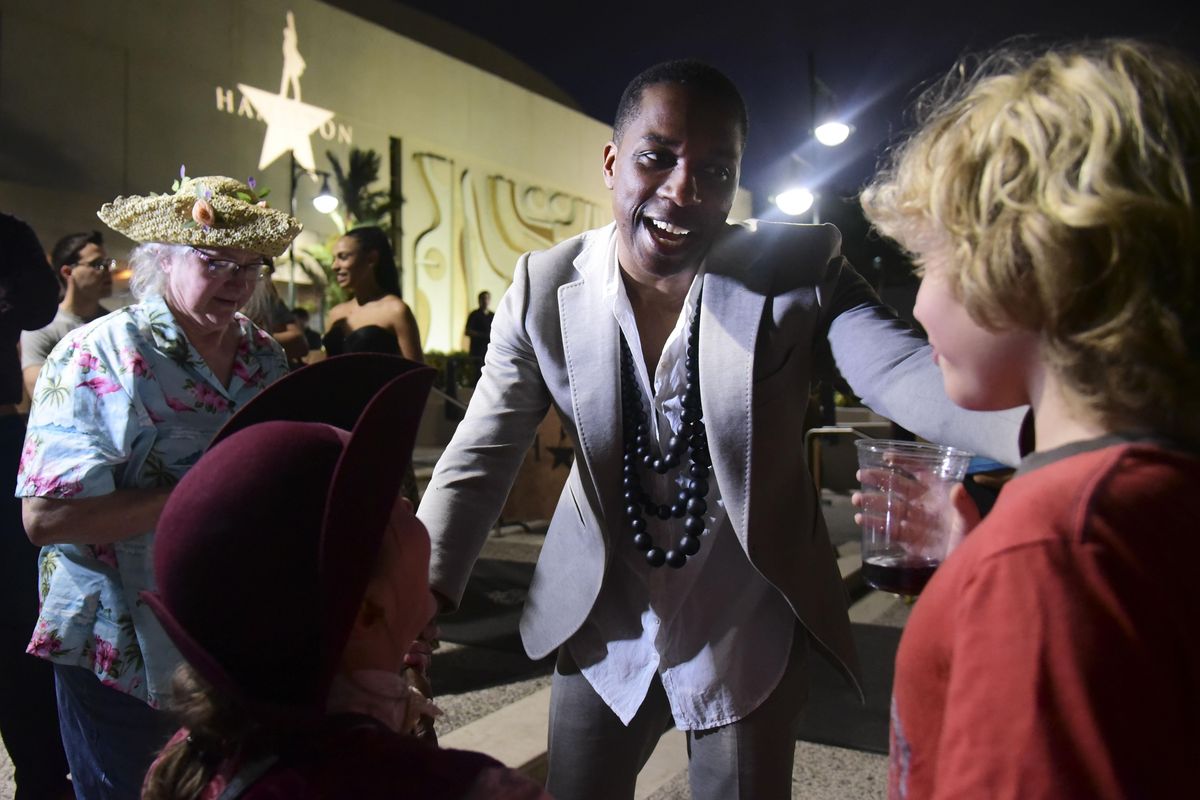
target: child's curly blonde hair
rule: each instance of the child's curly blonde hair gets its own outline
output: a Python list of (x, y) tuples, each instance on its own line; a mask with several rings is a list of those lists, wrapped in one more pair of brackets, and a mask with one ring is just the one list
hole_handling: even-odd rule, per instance
[(944, 245), (950, 248), (949, 278), (970, 316), (991, 329), (1020, 328), (1039, 332), (1048, 366), (1060, 376), (1074, 406), (1115, 429), (1148, 429), (1200, 442), (1200, 321), (1197, 314), (1200, 228), (1195, 197), (1200, 184), (1200, 70), (1183, 56), (1164, 48), (1131, 40), (1110, 40), (1027, 55), (1010, 49), (988, 57), (972, 71), (963, 64), (921, 98), (918, 131), (891, 154), (890, 163), (862, 193), (862, 207), (877, 229), (909, 250), (918, 259)]

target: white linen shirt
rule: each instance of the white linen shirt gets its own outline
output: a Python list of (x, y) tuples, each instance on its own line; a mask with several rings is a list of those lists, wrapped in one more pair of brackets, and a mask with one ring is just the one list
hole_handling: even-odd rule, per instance
[[(634, 548), (628, 523), (610, 534), (614, 554), (598, 598), (587, 620), (567, 645), (586, 680), (626, 726), (643, 703), (654, 675), (659, 674), (679, 730), (705, 730), (734, 722), (748, 715), (773, 691), (786, 669), (797, 620), (785, 599), (751, 564), (731, 527), (715, 474), (710, 474), (706, 526), (699, 551), (680, 569), (648, 567), (643, 554)], [(652, 429), (662, 453), (669, 438), (681, 425), (682, 400), (686, 383), (685, 357), (687, 332), (705, 271), (702, 264), (656, 367), (652, 392), (633, 311), (618, 266), (615, 235), (610, 239), (604, 293), (632, 353)], [(642, 483), (655, 502), (673, 501), (680, 488), (682, 468), (660, 475), (639, 467)], [(658, 547), (669, 550), (683, 535), (682, 519), (647, 518), (647, 529)]]

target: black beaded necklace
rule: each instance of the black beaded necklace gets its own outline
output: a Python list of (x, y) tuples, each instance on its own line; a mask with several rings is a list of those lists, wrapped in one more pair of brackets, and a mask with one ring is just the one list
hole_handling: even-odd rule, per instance
[[(709, 490), (708, 478), (711, 466), (700, 397), (699, 366), (699, 327), (702, 289), (698, 294), (688, 333), (685, 364), (686, 376), (681, 427), (669, 438), (666, 454), (657, 454), (652, 444), (645, 408), (632, 355), (622, 332), (621, 339), (622, 422), (624, 434), (623, 483), (626, 517), (633, 532), (633, 545), (644, 554), (648, 565), (657, 568), (664, 564), (678, 569), (700, 550), (700, 538), (705, 529), (704, 515), (707, 509), (705, 498)], [(688, 454), (687, 480), (673, 502), (657, 503), (642, 488), (638, 473), (638, 465), (662, 475), (681, 464), (686, 450)], [(675, 548), (665, 550), (655, 545), (647, 529), (647, 516), (661, 519), (684, 518), (684, 533)]]

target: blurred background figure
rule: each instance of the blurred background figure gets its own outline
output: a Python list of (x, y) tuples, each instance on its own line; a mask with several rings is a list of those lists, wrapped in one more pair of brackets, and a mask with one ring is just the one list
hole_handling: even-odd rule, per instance
[(65, 288), (58, 310), (50, 324), (33, 331), (21, 333), (21, 363), (25, 388), (31, 399), (37, 377), (49, 353), (68, 332), (108, 313), (99, 301), (112, 295), (115, 262), (108, 257), (104, 247), (102, 234), (97, 230), (70, 234), (60, 239), (51, 251), (51, 265), (60, 278)]
[[(289, 365), (293, 369), (303, 365), (310, 350), (303, 326), (297, 321), (280, 296), (269, 274), (267, 279), (262, 281), (262, 292), (246, 307), (246, 313), (254, 323), (265, 330), (279, 343), (288, 359)], [(268, 261), (268, 266), (273, 270), (273, 264)]]
[(293, 318), (300, 327), (309, 349), (309, 354), (304, 360), (309, 363), (315, 360), (314, 356), (320, 356), (322, 348), (321, 334), (310, 327), (311, 316), (309, 310), (302, 306), (296, 306), (292, 311)]
[[(417, 715), (429, 706), (401, 675), (413, 643), (434, 611), (428, 590), (429, 536), (408, 502), (397, 498), (400, 471), (393, 467), (409, 460), (434, 371), (400, 358), (359, 354), (328, 360), (284, 378), (234, 416), (167, 505), (159, 527), (154, 569), (159, 590), (142, 595), (187, 658), (175, 681), (175, 705), (183, 725), (149, 773), (143, 797), (149, 800), (221, 796), (239, 786), (242, 799), (343, 797), (532, 800), (547, 797), (538, 785), (483, 754), (437, 748), (411, 735)], [(312, 643), (305, 658), (295, 658), (300, 643)]]
[(490, 333), (494, 313), (489, 309), (490, 303), (490, 292), (483, 291), (478, 294), (478, 307), (469, 314), (465, 328), (465, 334), (469, 339), (469, 354), (475, 362), (476, 369), (481, 368), (490, 340)]
[(254, 188), (226, 177), (184, 178), (173, 194), (121, 197), (103, 206), (98, 215), (113, 229), (141, 243), (132, 253), (130, 290), (138, 302), (69, 333), (49, 355), (37, 384), (17, 480), (29, 540), (43, 547), (39, 564), (41, 608), (27, 651), (54, 663), (62, 737), (77, 795), (91, 799), (137, 797), (148, 765), (176, 726), (159, 708), (181, 657), (149, 610), (138, 599), (138, 592), (153, 585), (151, 556), (158, 517), (172, 489), (234, 411), (288, 369), (280, 346), (238, 310), (263, 288), (269, 260), (283, 251), (301, 227), (290, 215), (258, 205)]
[(345, 341), (350, 333), (371, 326), (376, 327), (393, 339), (404, 357), (417, 362), (424, 360), (418, 326), (410, 308), (401, 298), (397, 270), (391, 246), (383, 230), (375, 225), (352, 229), (335, 243), (333, 270), (339, 286), (353, 293), (353, 299), (334, 306), (329, 315), (324, 342), (327, 354), (332, 356), (347, 352)]
[(72, 796), (59, 729), (51, 665), (25, 653), (30, 631), (38, 617), (37, 570), (38, 551), (26, 538), (21, 519), (21, 505), (8, 488), (15, 483), (25, 430), (25, 420), (16, 410), (22, 398), (21, 372), (16, 345), (21, 332), (38, 329), (53, 320), (60, 286), (34, 233), (24, 222), (0, 212), (0, 460), (0, 553), (0, 735), (15, 767), (16, 800), (40, 800)]

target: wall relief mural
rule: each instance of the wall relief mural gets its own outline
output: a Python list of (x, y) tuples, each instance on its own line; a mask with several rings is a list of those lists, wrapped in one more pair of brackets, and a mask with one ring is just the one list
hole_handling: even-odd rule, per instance
[(497, 173), (496, 171), (425, 150), (408, 155), (402, 175), (405, 264), (410, 266), (405, 281), (428, 350), (453, 351), (463, 348), (463, 331), (468, 313), (476, 307), (479, 291), (491, 292), (493, 310), (510, 282), (517, 259), (525, 251), (543, 249), (600, 224), (600, 207), (585, 198)]

